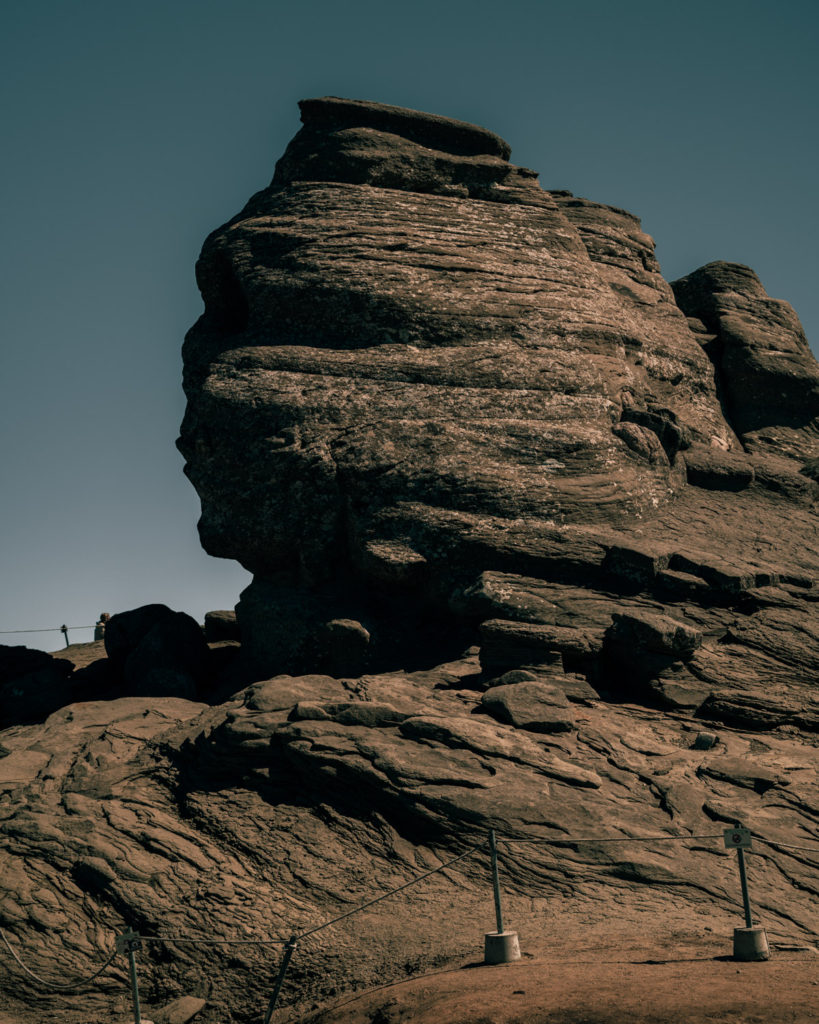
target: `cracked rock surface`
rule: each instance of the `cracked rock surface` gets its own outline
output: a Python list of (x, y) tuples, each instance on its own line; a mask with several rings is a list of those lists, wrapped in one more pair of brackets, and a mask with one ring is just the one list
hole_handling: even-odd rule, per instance
[[(297, 950), (284, 992), (285, 1004), (308, 1009), (349, 990), (475, 957), (493, 918), (486, 829), (498, 830), (506, 911), (533, 944), (582, 912), (600, 922), (616, 904), (619, 927), (635, 926), (646, 909), (692, 930), (729, 931), (741, 918), (735, 856), (723, 847), (722, 830), (743, 819), (772, 844), (756, 841), (749, 868), (754, 910), (777, 942), (806, 942), (817, 927), (816, 855), (789, 847), (814, 847), (819, 806), (816, 735), (788, 725), (763, 732), (699, 721), (688, 712), (609, 703), (576, 691), (576, 679), (556, 672), (509, 672), (522, 678), (485, 689), (476, 650), (459, 660), (428, 671), (380, 673), (342, 681), (328, 676), (276, 677), (251, 685), (226, 704), (212, 707), (176, 698), (135, 698), (71, 705), (39, 725), (19, 726), (0, 733), (5, 755), (0, 760), (0, 925), (29, 968), (53, 982), (91, 974), (125, 924), (169, 942), (147, 942), (138, 956), (143, 999), (149, 1006), (182, 997), (208, 1002), (198, 1019), (209, 1022), (256, 1021), (267, 1003), (284, 942), (480, 844), (479, 851), (401, 894), (304, 940)], [(80, 997), (48, 993), (4, 958), (3, 1006), (24, 1022), (111, 1020), (111, 1011), (128, 1014), (126, 963), (120, 956), (98, 984)], [(543, 732), (541, 717), (521, 713), (538, 687), (550, 694), (549, 710), (571, 720), (571, 728)], [(486, 697), (521, 690), (511, 721), (499, 720)], [(203, 946), (169, 941), (174, 938), (273, 941), (281, 945)], [(696, 738), (707, 728), (716, 735), (711, 748), (701, 750)], [(602, 838), (656, 837), (645, 843), (605, 843)], [(516, 843), (515, 839), (560, 840), (559, 845)], [(661, 836), (694, 837), (683, 841), (657, 841)]]
[[(724, 608), (751, 592), (741, 614), (757, 609), (760, 628), (766, 616), (812, 620), (818, 559), (815, 513), (819, 448), (819, 371), (792, 307), (767, 295), (753, 270), (716, 261), (669, 286), (637, 218), (624, 211), (540, 186), (535, 172), (509, 163), (509, 146), (488, 130), (439, 117), (361, 101), (322, 98), (301, 103), (303, 125), (278, 164), (272, 182), (206, 241), (196, 269), (206, 309), (187, 337), (184, 349), (187, 410), (178, 442), (202, 502), (201, 539), (209, 553), (238, 560), (255, 575), (238, 606), (245, 666), (252, 676), (321, 671), (340, 676), (387, 668), (428, 666), (458, 654), (484, 618), (551, 622), (546, 606), (536, 607), (542, 586), (577, 587), (594, 597), (650, 595), (659, 615), (669, 602), (705, 610), (681, 609), (680, 627), (702, 631), (704, 653), (651, 664), (639, 644), (638, 682), (679, 695), (708, 672), (707, 636), (726, 635)], [(487, 572), (517, 575), (515, 612), (481, 591)], [(749, 640), (739, 645), (778, 660), (785, 653), (775, 640)]]
[[(755, 834), (748, 868), (754, 912), (781, 945), (815, 942), (817, 921), (819, 670), (819, 373), (793, 309), (768, 295), (750, 268), (716, 261), (669, 285), (661, 276), (652, 241), (630, 213), (539, 186), (535, 172), (511, 164), (508, 144), (483, 128), (378, 104), (326, 98), (302, 102), (303, 127), (278, 163), (272, 182), (206, 241), (196, 270), (206, 309), (184, 342), (186, 411), (179, 444), (202, 502), (201, 539), (210, 554), (237, 559), (254, 574), (214, 658), (195, 629), (208, 679), (185, 689), (165, 673), (160, 691), (135, 667), (118, 698), (55, 706), (56, 694), (98, 693), (64, 685), (73, 667), (12, 651), (0, 688), (11, 709), (0, 734), (0, 925), (31, 970), (55, 981), (92, 973), (126, 924), (150, 938), (138, 955), (146, 1004), (193, 999), (205, 1024), (249, 1024), (263, 1015), (286, 941), (470, 850), (478, 850), (391, 899), (302, 940), (287, 976), (279, 1021), (357, 989), (477, 957), (494, 920), (486, 834), (498, 831), (506, 916), (534, 948), (548, 949), (551, 936), (613, 919), (628, 933), (668, 920), (695, 945), (704, 930), (726, 937), (742, 922), (735, 854), (724, 847), (721, 831), (743, 820)], [(127, 971), (122, 957), (82, 996), (49, 994), (4, 958), (2, 1007), (16, 1024), (128, 1019)]]

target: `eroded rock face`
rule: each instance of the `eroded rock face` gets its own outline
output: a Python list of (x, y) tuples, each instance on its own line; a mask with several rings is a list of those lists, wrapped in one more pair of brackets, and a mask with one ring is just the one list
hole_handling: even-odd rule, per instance
[[(278, 164), (272, 183), (207, 241), (196, 269), (206, 310), (185, 341), (186, 415), (179, 444), (202, 500), (201, 538), (210, 553), (239, 560), (256, 575), (238, 609), (247, 668), (253, 675), (321, 670), (353, 675), (367, 668), (432, 663), (458, 650), (482, 615), (464, 614), (463, 599), (489, 570), (599, 591), (648, 587), (662, 602), (670, 595), (709, 603), (736, 576), (735, 594), (753, 585), (785, 500), (805, 510), (806, 548), (778, 552), (773, 569), (814, 578), (813, 505), (818, 491), (810, 467), (817, 454), (817, 370), (791, 307), (768, 298), (752, 271), (730, 264), (712, 264), (669, 287), (637, 219), (623, 211), (541, 188), (534, 172), (510, 164), (507, 143), (483, 129), (414, 111), (326, 97), (301, 103), (303, 126)], [(352, 622), (363, 642), (349, 644), (350, 658), (326, 650), (330, 622)], [(746, 526), (749, 513), (762, 524), (754, 537)], [(451, 643), (434, 634), (445, 621)]]
[(768, 297), (756, 274), (749, 267), (716, 261), (671, 284), (678, 304), (692, 320), (692, 328), (701, 332), (700, 323), (711, 336), (699, 335), (711, 351), (726, 406), (726, 412), (747, 451), (790, 455), (801, 461), (819, 454), (819, 369), (811, 353), (798, 317), (788, 303)]
[[(283, 997), (301, 1006), (428, 967), (474, 959), (492, 918), (486, 833), (562, 843), (503, 847), (504, 896), (514, 926), (552, 949), (565, 913), (600, 922), (615, 904), (619, 926), (641, 928), (635, 906), (698, 936), (705, 925), (726, 938), (741, 919), (735, 859), (721, 845), (721, 828), (743, 819), (757, 836), (749, 866), (755, 911), (778, 941), (814, 941), (819, 638), (817, 372), (790, 307), (769, 298), (748, 268), (712, 263), (670, 287), (661, 277), (650, 241), (631, 214), (539, 187), (532, 172), (510, 165), (507, 145), (484, 129), (380, 105), (328, 99), (303, 103), (304, 126), (279, 164), (272, 184), (206, 243), (198, 271), (207, 309), (185, 342), (188, 407), (180, 444), (203, 502), (202, 539), (209, 552), (238, 559), (256, 574), (238, 609), (243, 660), (254, 683), (216, 707), (155, 693), (107, 703), (90, 701), (0, 733), (0, 922), (34, 969), (49, 977), (58, 951), (73, 973), (87, 973), (125, 923), (151, 934), (285, 940), (480, 843), (482, 850), (364, 919), (355, 916), (299, 945)], [(189, 947), (167, 943), (140, 954), (147, 999), (207, 998), (203, 1022), (258, 1021), (274, 984), (279, 947)], [(21, 975), (12, 1007), (28, 1023), (126, 1013), (127, 977), (120, 961), (104, 986), (78, 1004), (45, 998)], [(655, 845), (588, 842), (591, 837), (687, 836)]]
[[(615, 907), (617, 935), (640, 935), (647, 911), (677, 939), (702, 944), (708, 934), (722, 944), (710, 954), (729, 953), (731, 929), (743, 921), (735, 857), (723, 848), (722, 829), (744, 819), (757, 836), (748, 866), (754, 907), (773, 943), (813, 943), (817, 886), (812, 854), (817, 810), (816, 734), (747, 718), (727, 726), (710, 719), (707, 745), (700, 718), (603, 701), (576, 690), (576, 678), (559, 672), (510, 671), (483, 692), (477, 652), (427, 672), (369, 674), (346, 682), (329, 676), (280, 676), (254, 684), (218, 708), (166, 696), (72, 705), (39, 724), (0, 732), (0, 926), (30, 969), (52, 981), (87, 975), (105, 961), (115, 936), (127, 925), (171, 941), (145, 943), (138, 957), (145, 1016), (172, 999), (206, 1000), (202, 1024), (250, 1024), (261, 1019), (272, 990), (284, 941), (400, 885), (478, 844), (479, 851), (420, 884), (299, 944), (282, 996), (288, 1018), (349, 991), (442, 966), (476, 962), (493, 919), (487, 829), (503, 838), (557, 840), (559, 845), (501, 845), (501, 872), (507, 920), (519, 932), (525, 952), (561, 958), (564, 923), (604, 926)], [(129, 1017), (127, 962), (120, 956), (96, 984), (80, 994), (50, 994), (9, 961), (0, 1005), (23, 1024), (81, 1024)], [(687, 836), (686, 841), (605, 844), (589, 838)], [(196, 945), (174, 939), (273, 942), (279, 945)]]

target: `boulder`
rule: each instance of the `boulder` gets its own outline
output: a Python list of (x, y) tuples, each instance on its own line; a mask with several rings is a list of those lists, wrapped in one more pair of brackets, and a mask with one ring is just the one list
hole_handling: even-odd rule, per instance
[(801, 457), (819, 455), (817, 411), (819, 407), (819, 371), (798, 318), (789, 304), (769, 297), (753, 269), (739, 264), (714, 261), (671, 284), (678, 304), (687, 315), (699, 318), (714, 335), (711, 351), (725, 405), (726, 418), (742, 438), (746, 450)]
[[(652, 593), (661, 604), (689, 600), (711, 606), (759, 585), (759, 536), (774, 536), (782, 505), (804, 507), (805, 517), (765, 571), (795, 576), (819, 489), (812, 477), (819, 374), (791, 307), (768, 297), (753, 272), (739, 264), (712, 263), (670, 286), (661, 277), (652, 243), (633, 214), (539, 185), (535, 173), (509, 163), (509, 145), (484, 128), (382, 104), (328, 97), (301, 102), (303, 126), (279, 162), (271, 183), (207, 240), (196, 268), (206, 310), (188, 334), (184, 349), (187, 408), (179, 443), (202, 502), (200, 536), (209, 553), (238, 559), (255, 575), (238, 608), (249, 675), (325, 671), (341, 676), (403, 664), (427, 650), (427, 664), (456, 654), (468, 631), (486, 619), (569, 627), (548, 590), (556, 585), (619, 596)], [(485, 635), (485, 669), (495, 675), (527, 660)], [(587, 655), (569, 651), (569, 668), (590, 674), (602, 643), (598, 631)]]
[(359, 676), (364, 672), (371, 638), (370, 634), (361, 623), (350, 619), (332, 619), (324, 624), (318, 636), (318, 641), (323, 649), (323, 656), (319, 663), (320, 669), (333, 677), (346, 675)]
[[(237, 559), (255, 574), (239, 605), (244, 678), (320, 672), (342, 679), (394, 669), (430, 667), (479, 640), (483, 687), (512, 669), (533, 669), (537, 679), (587, 703), (604, 694), (690, 713), (709, 698), (732, 700), (757, 671), (770, 683), (769, 697), (790, 706), (814, 679), (816, 547), (818, 368), (791, 307), (768, 296), (753, 271), (739, 264), (711, 263), (670, 285), (662, 279), (651, 240), (631, 213), (562, 191), (542, 188), (533, 172), (510, 163), (510, 146), (486, 129), (384, 104), (327, 97), (301, 103), (302, 125), (265, 187), (205, 243), (196, 270), (206, 309), (184, 343), (186, 410), (179, 445), (202, 502), (200, 536), (209, 553)], [(785, 605), (760, 592), (790, 587)]]
[(0, 728), (43, 720), (53, 711), (75, 699), (72, 676), (74, 667), (71, 661), (53, 657), (49, 654), (22, 646), (0, 646)]
[[(188, 406), (179, 444), (204, 505), (199, 534), (210, 553), (240, 559), (265, 586), (286, 576), (294, 590), (322, 598), (341, 586), (348, 596), (329, 615), (369, 623), (353, 612), (357, 591), (396, 588), (419, 605), (469, 585), (494, 562), (514, 571), (537, 565), (573, 580), (597, 574), (606, 552), (592, 537), (564, 530), (561, 525), (611, 522), (667, 504), (686, 482), (676, 455), (695, 441), (737, 444), (723, 417), (708, 357), (694, 337), (655, 261), (652, 242), (629, 213), (540, 188), (534, 173), (508, 163), (508, 145), (482, 129), (400, 108), (327, 98), (301, 103), (304, 126), (277, 167), (272, 183), (223, 229), (210, 235), (197, 267), (206, 310), (185, 341), (185, 378)], [(285, 650), (278, 662), (268, 653), (258, 671), (293, 667)]]
[(500, 721), (534, 732), (551, 733), (570, 731), (576, 727), (574, 717), (565, 694), (560, 688), (537, 681), (532, 682), (525, 681), (493, 687), (485, 693), (481, 702), (483, 709)]
[(205, 613), (204, 631), (207, 644), (228, 641), (238, 642), (242, 640), (235, 611), (231, 610), (216, 610)]
[(120, 673), (125, 692), (135, 695), (194, 697), (208, 678), (208, 649), (202, 628), (186, 613), (173, 611), (163, 604), (152, 604), (114, 615), (106, 625), (105, 648), (113, 668)]

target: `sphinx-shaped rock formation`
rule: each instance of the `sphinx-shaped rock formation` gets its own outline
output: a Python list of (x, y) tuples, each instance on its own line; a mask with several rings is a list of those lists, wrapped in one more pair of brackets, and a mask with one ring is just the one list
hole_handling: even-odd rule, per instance
[[(239, 604), (239, 626), (224, 612), (210, 617), (211, 640), (239, 636), (251, 684), (220, 705), (204, 679), (192, 701), (166, 684), (200, 662), (201, 635), (172, 656), (164, 641), (173, 613), (137, 610), (107, 637), (111, 662), (133, 662), (133, 682), (144, 683), (147, 654), (159, 670), (141, 696), (79, 702), (39, 722), (42, 708), (0, 732), (0, 925), (34, 972), (54, 980), (93, 973), (126, 923), (150, 938), (138, 957), (146, 1003), (206, 998), (205, 1024), (255, 1023), (270, 998), (286, 939), (303, 933), (281, 996), (291, 1016), (355, 988), (475, 958), (493, 915), (486, 830), (523, 842), (501, 846), (503, 901), (527, 953), (565, 958), (596, 943), (588, 928), (603, 926), (620, 969), (622, 934), (639, 947), (647, 931), (677, 958), (682, 935), (696, 958), (729, 952), (731, 929), (742, 922), (735, 856), (722, 846), (722, 829), (742, 819), (755, 831), (749, 872), (754, 911), (785, 948), (815, 941), (819, 594), (817, 371), (793, 311), (767, 295), (748, 268), (714, 262), (670, 286), (660, 277), (651, 242), (630, 214), (539, 187), (532, 172), (508, 164), (509, 146), (482, 128), (376, 104), (327, 99), (302, 103), (304, 125), (279, 163), (272, 184), (207, 241), (197, 270), (206, 308), (184, 346), (188, 408), (179, 443), (202, 501), (201, 539), (211, 553), (240, 560), (256, 577)], [(127, 1016), (128, 968), (120, 957), (95, 989), (76, 997), (45, 993), (13, 963), (14, 992), (0, 997), (24, 1024)], [(376, 906), (367, 902), (470, 850), (475, 853)]]
[[(337, 674), (437, 660), (448, 637), (453, 655), (468, 630), (485, 617), (540, 620), (543, 611), (511, 614), (477, 598), (489, 571), (539, 581), (514, 585), (530, 594), (548, 582), (546, 622), (566, 586), (612, 590), (650, 589), (662, 602), (701, 593), (704, 602), (775, 579), (813, 577), (815, 480), (799, 471), (819, 453), (819, 373), (791, 307), (768, 298), (751, 270), (713, 263), (670, 287), (660, 275), (651, 240), (627, 212), (540, 188), (534, 172), (510, 164), (508, 144), (484, 129), (423, 113), (328, 97), (301, 103), (303, 126), (279, 162), (272, 183), (207, 240), (196, 270), (206, 309), (184, 344), (187, 411), (179, 444), (202, 502), (201, 538), (210, 554), (237, 559), (256, 576), (239, 606), (246, 660), (254, 674), (324, 669)], [(799, 508), (788, 520), (796, 543), (781, 542), (782, 499)], [(612, 622), (608, 606), (594, 623), (599, 634)]]

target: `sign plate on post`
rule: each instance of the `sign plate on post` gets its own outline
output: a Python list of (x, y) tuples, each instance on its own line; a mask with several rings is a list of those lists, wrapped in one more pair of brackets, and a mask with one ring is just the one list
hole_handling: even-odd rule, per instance
[(115, 937), (115, 946), (117, 953), (123, 953), (138, 952), (141, 948), (140, 936), (129, 927), (126, 931)]
[(725, 847), (731, 849), (742, 849), (751, 847), (751, 833), (749, 829), (737, 826), (736, 827), (724, 830), (724, 839)]

